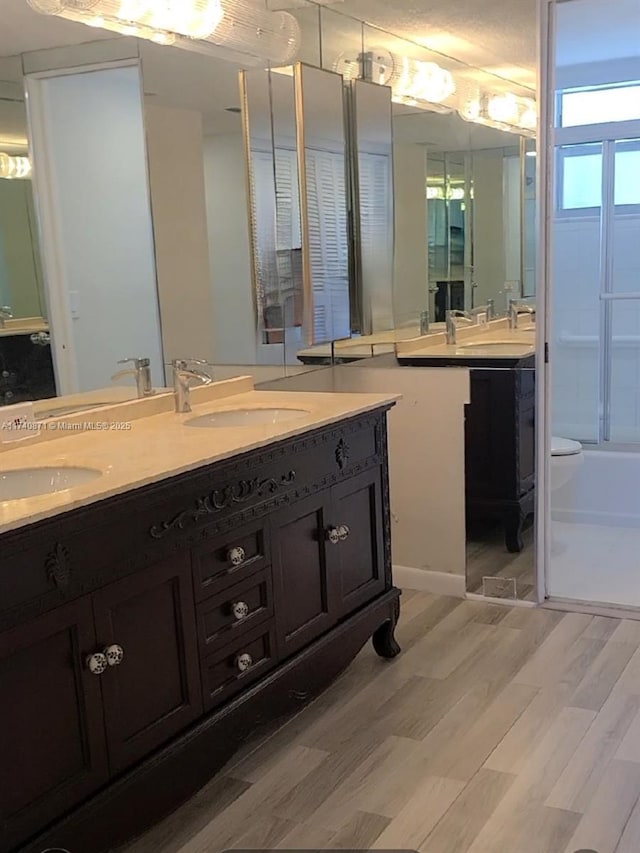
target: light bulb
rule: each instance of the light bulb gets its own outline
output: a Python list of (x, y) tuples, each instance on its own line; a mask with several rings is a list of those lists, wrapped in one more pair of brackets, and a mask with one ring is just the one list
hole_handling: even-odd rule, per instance
[(518, 121), (519, 111), (517, 98), (511, 94), (491, 96), (487, 103), (487, 113), (490, 119), (494, 121), (509, 124), (514, 124)]
[(31, 172), (31, 164), (29, 158), (24, 156), (13, 156), (0, 151), (0, 178), (9, 179), (22, 179), (28, 177)]
[(526, 129), (535, 129), (537, 126), (537, 109), (535, 101), (531, 99), (524, 99), (522, 103), (523, 105), (523, 110), (520, 116), (519, 125)]

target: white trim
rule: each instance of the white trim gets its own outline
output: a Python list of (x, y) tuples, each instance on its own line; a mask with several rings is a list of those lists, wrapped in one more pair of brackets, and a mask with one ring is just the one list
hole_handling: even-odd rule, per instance
[(540, 607), (538, 603), (533, 601), (517, 599), (512, 599), (489, 597), (476, 593), (466, 593), (466, 599), (485, 603), (501, 605), (509, 607), (516, 607), (528, 609), (536, 608)]
[(558, 611), (582, 613), (590, 615), (621, 619), (627, 619), (636, 621), (640, 621), (640, 608), (634, 608), (603, 604), (581, 602), (576, 600), (556, 598), (549, 598), (543, 604), (544, 608)]
[(423, 570), (411, 567), (393, 566), (393, 572), (394, 584), (403, 589), (408, 589), (440, 595), (464, 598), (466, 594), (466, 578), (464, 574), (460, 575)]
[(539, 105), (539, 116), (537, 140), (537, 156), (536, 193), (538, 232), (536, 266), (536, 315), (543, 320), (537, 323), (536, 348), (538, 356), (536, 367), (536, 548), (535, 577), (537, 603), (542, 604), (546, 598), (547, 574), (550, 557), (551, 504), (549, 484), (550, 480), (551, 448), (550, 395), (551, 391), (550, 366), (544, 361), (545, 343), (552, 340), (549, 283), (551, 279), (552, 249), (550, 217), (554, 209), (553, 185), (547, 179), (552, 173), (550, 154), (555, 113), (554, 86), (554, 41), (551, 24), (554, 9), (550, 5), (550, 0), (539, 0), (537, 100)]

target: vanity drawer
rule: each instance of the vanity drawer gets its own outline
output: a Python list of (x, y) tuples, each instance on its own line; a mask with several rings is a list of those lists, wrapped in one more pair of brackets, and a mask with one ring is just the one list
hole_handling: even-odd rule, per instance
[(237, 638), (227, 646), (202, 660), (201, 665), (204, 708), (208, 710), (240, 691), (265, 673), (276, 664), (276, 652), (275, 631), (272, 626), (264, 625), (241, 637)]
[(205, 652), (210, 652), (235, 640), (236, 636), (244, 635), (258, 624), (273, 616), (272, 580), (270, 570), (263, 570), (228, 590), (198, 605), (197, 612), (199, 643)]
[(233, 585), (265, 568), (268, 563), (268, 532), (265, 523), (244, 527), (223, 537), (217, 538), (197, 548), (193, 553), (194, 588), (196, 601), (201, 601), (226, 590)]

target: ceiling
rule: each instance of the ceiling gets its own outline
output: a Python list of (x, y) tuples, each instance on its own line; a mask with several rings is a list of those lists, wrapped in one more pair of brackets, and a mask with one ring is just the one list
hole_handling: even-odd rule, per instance
[(431, 49), (530, 87), (535, 89), (537, 54), (537, 0), (427, 0), (343, 0), (338, 9), (349, 14), (419, 43)]
[[(536, 44), (536, 0), (431, 0), (427, 3), (416, 0), (345, 0), (335, 4), (334, 8), (413, 40), (432, 49), (530, 86), (535, 84)], [(0, 56), (112, 37), (108, 32), (90, 31), (85, 26), (38, 14), (29, 7), (26, 0), (2, 0), (2, 25), (0, 29)], [(277, 7), (293, 7), (300, 16), (302, 0), (283, 0)]]

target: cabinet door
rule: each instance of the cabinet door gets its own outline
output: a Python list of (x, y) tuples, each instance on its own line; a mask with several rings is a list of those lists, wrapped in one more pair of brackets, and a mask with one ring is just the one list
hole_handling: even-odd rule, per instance
[(0, 635), (0, 753), (0, 820), (3, 849), (11, 849), (99, 787), (108, 777), (101, 697), (101, 677), (91, 674), (84, 663), (87, 656), (96, 650), (91, 602), (88, 597), (62, 607), (25, 625)]
[(190, 558), (180, 554), (139, 573), (108, 586), (93, 596), (97, 640), (100, 647), (120, 646), (124, 653), (121, 663), (110, 666), (101, 678), (110, 765), (113, 772), (126, 767), (164, 742), (202, 713), (202, 708)]
[(332, 493), (332, 518), (340, 534), (340, 541), (334, 548), (339, 560), (336, 579), (339, 617), (344, 616), (373, 599), (385, 590), (384, 523), (380, 468), (364, 473), (333, 488)]
[(336, 553), (326, 540), (330, 524), (330, 491), (328, 490), (275, 514), (272, 521), (272, 544), (275, 604), (278, 650), (279, 656), (284, 657), (302, 647), (331, 627), (336, 621), (335, 587), (329, 581), (335, 577)]

